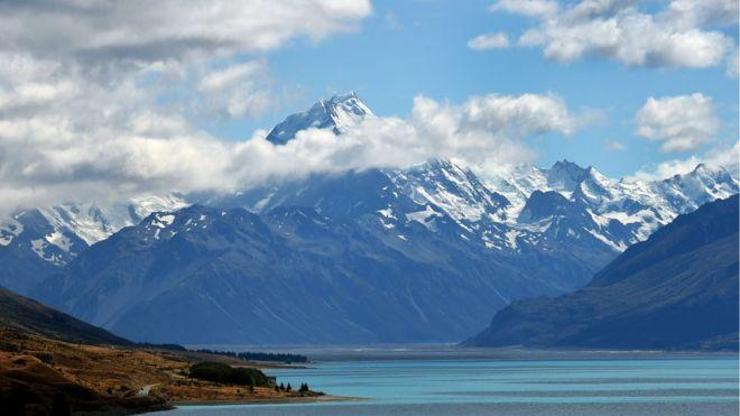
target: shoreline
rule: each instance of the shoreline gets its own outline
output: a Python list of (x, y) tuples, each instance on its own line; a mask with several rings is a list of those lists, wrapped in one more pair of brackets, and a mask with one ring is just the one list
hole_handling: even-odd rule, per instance
[(324, 394), (319, 396), (313, 396), (277, 398), (254, 399), (236, 400), (205, 400), (183, 401), (170, 402), (169, 405), (175, 408), (193, 406), (228, 406), (251, 405), (262, 405), (281, 404), (304, 403), (333, 402), (340, 402), (363, 401), (369, 399), (360, 397), (338, 396)]
[(612, 349), (538, 348), (516, 347), (462, 347), (457, 344), (439, 343), (441, 344), (387, 344), (363, 346), (348, 345), (328, 346), (295, 346), (285, 347), (281, 351), (301, 353), (312, 357), (312, 365), (304, 366), (310, 368), (321, 362), (352, 361), (416, 360), (422, 359), (435, 360), (464, 360), (468, 359), (475, 360), (540, 360), (544, 359), (563, 360), (598, 359), (646, 359), (665, 358), (680, 359), (700, 357), (716, 357), (737, 356), (738, 350), (656, 350)]

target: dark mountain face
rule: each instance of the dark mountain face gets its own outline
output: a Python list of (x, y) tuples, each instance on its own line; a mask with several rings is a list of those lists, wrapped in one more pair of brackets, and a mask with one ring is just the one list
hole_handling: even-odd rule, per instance
[(566, 216), (571, 212), (579, 209), (577, 204), (567, 199), (558, 192), (550, 191), (546, 192), (538, 191), (534, 191), (527, 201), (524, 207), (518, 218), (519, 221), (527, 223), (536, 222), (554, 216)]
[(574, 262), (537, 252), (492, 256), (487, 249), (463, 239), (448, 237), (462, 231), (454, 220), (441, 213), (435, 219), (436, 233), (418, 222), (398, 223), (394, 234), (387, 234), (386, 224), (378, 220), (376, 213), (345, 218), (332, 218), (302, 207), (278, 207), (259, 216), (242, 209), (219, 209), (195, 206), (170, 214), (153, 214), (137, 226), (126, 228), (109, 239), (91, 247), (69, 266), (68, 271), (49, 280), (37, 294), (76, 316), (140, 341), (195, 343), (347, 343), (376, 342), (454, 341), (483, 325), (491, 310), (502, 307), (511, 299), (537, 294), (550, 285), (549, 293), (557, 293), (556, 282), (545, 283), (531, 265), (549, 261), (554, 270), (568, 270)]
[(673, 222), (656, 232), (647, 241), (633, 245), (596, 275), (588, 286), (574, 293), (552, 299), (542, 298), (518, 301), (497, 313), (488, 329), (466, 342), (467, 345), (482, 346), (521, 345), (543, 347), (575, 347), (661, 349), (704, 348), (709, 349), (738, 348), (738, 196), (706, 204), (693, 213), (680, 216)]
[(114, 335), (104, 330), (88, 324), (33, 300), (16, 294), (0, 287), (0, 326), (57, 340), (94, 344), (129, 345), (129, 341)]
[(588, 177), (589, 171), (590, 168), (583, 168), (572, 162), (565, 160), (561, 161), (557, 161), (547, 172), (546, 177), (551, 186), (568, 189), (575, 188), (580, 183)]

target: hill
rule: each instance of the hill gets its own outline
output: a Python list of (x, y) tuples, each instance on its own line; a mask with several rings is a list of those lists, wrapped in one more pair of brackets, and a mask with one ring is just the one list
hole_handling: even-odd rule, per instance
[[(137, 345), (117, 336), (5, 289), (0, 289), (0, 415), (64, 415), (88, 412), (111, 414), (127, 414), (166, 409), (171, 402), (248, 402), (263, 401), (304, 400), (320, 397), (319, 393), (308, 391), (276, 391), (271, 380), (255, 368), (256, 364), (221, 354), (162, 349), (156, 346)], [(194, 364), (215, 361), (220, 368), (239, 367), (229, 371), (237, 375), (248, 374), (248, 381), (212, 381), (197, 379), (190, 372)], [(243, 385), (250, 380), (259, 380), (258, 384), (250, 386)]]
[(14, 328), (23, 332), (68, 342), (91, 344), (131, 345), (132, 343), (105, 330), (86, 323), (31, 299), (18, 295), (0, 287), (0, 327)]

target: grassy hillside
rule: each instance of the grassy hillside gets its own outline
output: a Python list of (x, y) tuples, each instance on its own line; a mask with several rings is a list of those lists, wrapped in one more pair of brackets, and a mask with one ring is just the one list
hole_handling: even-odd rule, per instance
[(23, 332), (65, 341), (92, 344), (127, 345), (132, 345), (130, 341), (114, 335), (107, 331), (84, 322), (28, 298), (18, 295), (0, 287), (0, 327), (15, 328)]

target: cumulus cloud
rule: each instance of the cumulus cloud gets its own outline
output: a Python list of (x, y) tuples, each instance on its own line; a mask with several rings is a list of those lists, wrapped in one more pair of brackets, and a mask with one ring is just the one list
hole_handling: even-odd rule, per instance
[(182, 119), (144, 113), (123, 120), (134, 120), (133, 126), (121, 127), (112, 119), (95, 129), (79, 131), (73, 123), (61, 123), (53, 117), (38, 117), (30, 120), (0, 121), (0, 193), (6, 201), (13, 200), (28, 203), (51, 202), (67, 195), (87, 195), (98, 199), (133, 196), (143, 192), (216, 190), (232, 191), (275, 180), (317, 173), (328, 173), (379, 167), (402, 167), (434, 158), (451, 158), (482, 167), (531, 162), (535, 155), (521, 140), (527, 136), (549, 133), (571, 134), (578, 125), (578, 117), (569, 112), (564, 102), (555, 96), (526, 94), (519, 96), (491, 95), (471, 98), (461, 105), (444, 104), (422, 96), (415, 98), (410, 118), (379, 117), (366, 119), (339, 137), (327, 130), (310, 129), (299, 132), (296, 139), (278, 147), (266, 140), (264, 130), (241, 142), (220, 141), (204, 133), (195, 131)]
[(560, 9), (559, 5), (556, 1), (548, 0), (500, 0), (491, 6), (490, 10), (494, 12), (501, 11), (532, 17), (544, 17), (551, 16), (557, 13)]
[(505, 48), (509, 46), (509, 40), (507, 35), (499, 32), (500, 33), (493, 33), (483, 34), (479, 35), (472, 39), (467, 43), (468, 47), (474, 50), (481, 50), (498, 49)]
[(271, 95), (269, 91), (268, 70), (264, 61), (250, 61), (231, 65), (221, 69), (216, 69), (206, 73), (200, 81), (197, 89), (200, 94), (197, 101), (204, 107), (207, 113), (217, 114), (229, 118), (249, 117), (257, 116), (263, 113), (271, 103)]
[(237, 52), (270, 50), (297, 36), (307, 36), (315, 41), (336, 32), (354, 30), (358, 21), (369, 15), (372, 6), (368, 0), (317, 0), (295, 1), (252, 0), (242, 1), (218, 0), (196, 0), (184, 2), (176, 0), (159, 0), (154, 8), (150, 2), (143, 0), (118, 1), (114, 0), (36, 0), (0, 2), (0, 47), (7, 49), (28, 50), (41, 56), (74, 55), (88, 59), (120, 59), (130, 61), (159, 61), (174, 58), (178, 59), (201, 54), (228, 54)]
[(147, 191), (211, 189), (232, 187), (236, 181), (225, 174), (232, 170), (238, 145), (220, 141), (191, 124), (198, 116), (245, 117), (255, 116), (271, 105), (270, 75), (264, 53), (301, 37), (315, 43), (334, 33), (353, 31), (372, 10), (369, 0), (243, 0), (158, 1), (155, 7), (143, 0), (121, 1), (108, 0), (0, 1), (0, 200), (5, 211), (19, 205), (35, 205), (69, 199), (123, 198)]
[(666, 152), (677, 152), (697, 149), (698, 146), (711, 140), (720, 128), (720, 121), (714, 113), (712, 99), (699, 93), (695, 94), (661, 98), (657, 99), (650, 97), (636, 115), (637, 130), (636, 134), (647, 139), (661, 142), (661, 151)]
[(288, 144), (275, 146), (264, 139), (264, 132), (243, 143), (235, 144), (230, 151), (229, 168), (223, 173), (238, 187), (261, 183), (266, 180), (305, 175), (319, 172), (330, 173), (379, 167), (404, 167), (434, 158), (450, 158), (483, 168), (493, 165), (519, 164), (533, 161), (534, 154), (521, 140), (532, 135), (549, 133), (570, 134), (579, 126), (578, 116), (571, 114), (564, 102), (555, 96), (527, 94), (514, 96), (492, 94), (480, 97), (472, 97), (459, 106), (443, 103), (418, 95), (414, 100), (410, 117), (406, 119), (391, 117), (376, 117), (365, 119), (339, 136), (329, 130), (311, 129), (301, 131)]
[(653, 167), (640, 169), (632, 178), (636, 179), (652, 180), (669, 178), (677, 174), (683, 174), (691, 172), (701, 163), (705, 164), (712, 167), (722, 167), (736, 178), (740, 178), (740, 142), (731, 147), (714, 149), (702, 155), (692, 155), (684, 159), (676, 159), (670, 160), (660, 163)]
[(582, 0), (559, 8), (554, 2), (536, 0), (519, 2), (501, 0), (492, 6), (492, 10), (519, 14), (538, 18), (538, 24), (521, 35), (518, 43), (523, 46), (542, 47), (545, 57), (562, 62), (571, 62), (580, 58), (598, 56), (616, 60), (631, 66), (683, 67), (704, 68), (720, 65), (734, 48), (735, 41), (716, 27), (737, 25), (738, 5), (737, 0), (671, 0), (664, 9), (651, 13), (640, 8), (640, 2), (633, 0)]
[(550, 133), (570, 134), (579, 126), (579, 118), (570, 113), (565, 103), (556, 96), (528, 94), (518, 96), (492, 95), (471, 98), (459, 105), (443, 103), (421, 96), (415, 98), (410, 118), (381, 117), (366, 119), (339, 137), (326, 130), (309, 129), (298, 133), (297, 138), (282, 146), (272, 145), (263, 130), (242, 141), (224, 141), (194, 126), (194, 116), (247, 117), (259, 113), (271, 105), (269, 65), (263, 53), (299, 37), (317, 41), (333, 33), (355, 30), (360, 20), (372, 12), (369, 1), (332, 0), (160, 1), (155, 8), (143, 1), (81, 0), (0, 2), (0, 211), (73, 199), (111, 202), (153, 192), (232, 191), (263, 183), (267, 180), (378, 167), (402, 167), (437, 157), (454, 159), (481, 166), (528, 162), (535, 156), (522, 139), (529, 136)]

